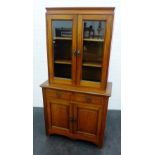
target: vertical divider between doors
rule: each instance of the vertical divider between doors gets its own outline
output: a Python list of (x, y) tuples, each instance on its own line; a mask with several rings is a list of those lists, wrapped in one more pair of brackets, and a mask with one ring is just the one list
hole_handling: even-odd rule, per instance
[(73, 127), (73, 134), (77, 133), (76, 132), (77, 126), (77, 105), (74, 103), (72, 103), (73, 107), (73, 116), (74, 120)]
[(73, 131), (73, 126), (70, 120), (73, 116), (73, 107), (71, 101), (69, 104), (69, 124), (71, 134)]
[(82, 46), (83, 40), (83, 28), (82, 19), (82, 15), (78, 15), (78, 47), (77, 45), (78, 49), (76, 50), (80, 50), (80, 54), (77, 58), (77, 85), (80, 85), (81, 76), (82, 70), (82, 52), (83, 54), (82, 48), (83, 44)]
[(73, 25), (72, 28), (73, 33), (72, 37), (73, 35), (72, 40), (73, 38), (72, 42), (73, 46), (72, 44), (72, 82), (73, 80), (72, 84), (75, 85), (76, 85), (76, 78), (77, 64), (77, 59), (75, 55), (74, 54), (74, 53), (77, 49), (77, 15), (73, 15), (73, 18), (72, 23), (73, 21), (72, 25)]

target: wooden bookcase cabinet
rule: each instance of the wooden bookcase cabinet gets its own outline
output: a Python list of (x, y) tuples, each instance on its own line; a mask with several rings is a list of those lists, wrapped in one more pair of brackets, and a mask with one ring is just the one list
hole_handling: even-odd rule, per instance
[(102, 146), (107, 114), (108, 100), (111, 94), (111, 83), (107, 83), (111, 39), (112, 35), (112, 31), (114, 8), (47, 8), (46, 16), (47, 26), (47, 46), (48, 68), (48, 75), (49, 79), (41, 85), (43, 93), (44, 107), (44, 112), (46, 132), (47, 135), (54, 134), (58, 134), (67, 136), (73, 139), (80, 139), (89, 141), (94, 143), (100, 147)]

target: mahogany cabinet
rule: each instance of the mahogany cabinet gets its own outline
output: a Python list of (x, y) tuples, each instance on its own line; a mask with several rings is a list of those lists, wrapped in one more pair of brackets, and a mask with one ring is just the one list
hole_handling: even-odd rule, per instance
[(105, 129), (108, 100), (111, 94), (111, 83), (107, 82), (108, 77), (108, 73), (110, 53), (110, 49), (112, 34), (113, 19), (114, 13), (114, 8), (47, 8), (46, 16), (47, 34), (47, 47), (48, 69), (48, 80), (41, 85), (43, 91), (44, 109), (46, 132), (47, 135), (54, 134), (58, 134), (67, 136), (73, 139), (78, 139), (90, 141), (101, 147), (103, 142), (104, 131)]
[(111, 83), (107, 83), (107, 89), (104, 91), (99, 90), (91, 91), (86, 90), (82, 88), (78, 88), (73, 86), (69, 86), (67, 87), (64, 85), (59, 87), (56, 85), (52, 85), (47, 81), (41, 85), (43, 91), (44, 107), (44, 112), (46, 132), (47, 135), (54, 134), (58, 134), (62, 135), (67, 136), (73, 139), (80, 139), (92, 142), (96, 144), (100, 147), (102, 146), (105, 127), (108, 102), (109, 97), (111, 94)]

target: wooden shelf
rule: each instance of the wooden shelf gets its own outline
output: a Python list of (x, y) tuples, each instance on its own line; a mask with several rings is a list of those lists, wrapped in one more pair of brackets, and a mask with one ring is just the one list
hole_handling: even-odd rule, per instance
[[(103, 66), (99, 63), (90, 62), (86, 62), (82, 64), (82, 66), (93, 67), (101, 67)], [(54, 63), (59, 64), (71, 64), (71, 61), (67, 60), (55, 60)]]
[(96, 63), (92, 62), (86, 62), (82, 64), (82, 66), (93, 67), (102, 67), (101, 63), (97, 63), (96, 61)]
[(54, 37), (53, 40), (72, 40), (72, 38), (70, 37)]
[(59, 64), (71, 64), (71, 61), (69, 60), (55, 60), (54, 63)]
[(105, 39), (92, 38), (85, 38), (82, 40), (86, 41), (95, 42), (103, 42), (104, 40)]
[[(92, 38), (85, 38), (82, 40), (86, 41), (95, 42), (103, 42), (104, 40), (105, 39)], [(72, 38), (68, 37), (54, 37), (53, 40), (72, 40)]]

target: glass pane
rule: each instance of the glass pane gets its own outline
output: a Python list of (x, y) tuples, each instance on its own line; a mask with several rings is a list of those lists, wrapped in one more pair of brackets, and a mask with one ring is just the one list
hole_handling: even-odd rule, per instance
[(101, 79), (101, 71), (103, 55), (104, 40), (105, 30), (105, 21), (86, 21), (86, 19), (83, 23), (83, 29), (84, 27), (83, 34), (83, 51), (82, 70), (82, 80), (85, 80), (99, 82)]
[(53, 38), (53, 42), (54, 60), (54, 75), (55, 77), (66, 78), (71, 78), (71, 70), (72, 50), (72, 21), (61, 20), (56, 20), (52, 21), (52, 28), (53, 32), (52, 33)]

